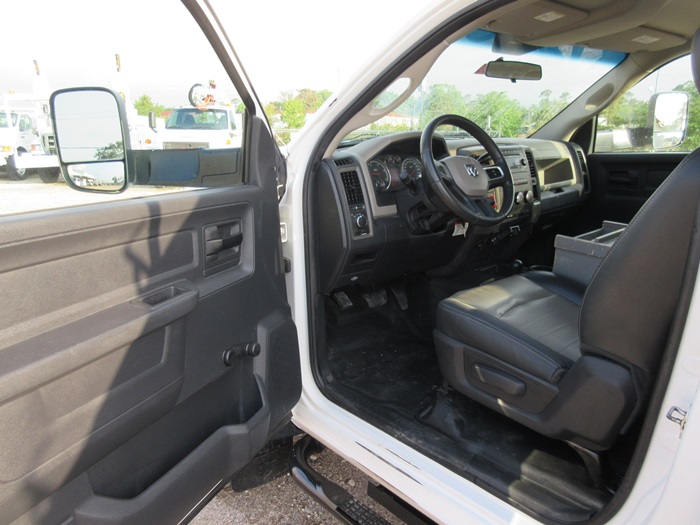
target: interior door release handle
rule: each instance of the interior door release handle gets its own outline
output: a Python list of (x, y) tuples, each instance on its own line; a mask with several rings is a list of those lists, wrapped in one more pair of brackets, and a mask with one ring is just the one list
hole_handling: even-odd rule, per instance
[(209, 239), (205, 241), (206, 253), (207, 256), (213, 255), (222, 251), (238, 246), (242, 243), (243, 235), (241, 231), (225, 237), (219, 238)]
[(205, 252), (206, 256), (211, 256), (221, 252), (241, 245), (243, 238), (240, 220), (233, 221), (221, 224), (208, 226), (204, 228)]

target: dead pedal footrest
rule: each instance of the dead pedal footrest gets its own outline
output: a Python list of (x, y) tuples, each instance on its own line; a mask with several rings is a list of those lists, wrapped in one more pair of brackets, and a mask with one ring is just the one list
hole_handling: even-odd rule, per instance
[(297, 441), (292, 450), (290, 461), (290, 468), (292, 476), (302, 488), (323, 505), (338, 519), (351, 525), (391, 525), (387, 521), (355, 498), (347, 491), (335, 483), (327, 479), (311, 468), (308, 463), (308, 456), (318, 449), (318, 443), (308, 435)]

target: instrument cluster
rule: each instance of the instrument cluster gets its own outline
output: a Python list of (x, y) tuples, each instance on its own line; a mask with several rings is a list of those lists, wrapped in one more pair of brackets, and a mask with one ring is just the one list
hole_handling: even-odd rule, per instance
[(378, 192), (385, 192), (397, 190), (403, 187), (400, 178), (400, 174), (405, 171), (411, 179), (416, 180), (420, 179), (422, 175), (423, 167), (420, 159), (414, 156), (391, 155), (380, 155), (369, 161), (367, 165), (374, 189)]

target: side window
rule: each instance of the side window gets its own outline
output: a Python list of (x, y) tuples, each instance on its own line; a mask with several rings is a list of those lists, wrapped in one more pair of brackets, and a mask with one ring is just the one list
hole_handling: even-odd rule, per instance
[[(700, 97), (696, 89), (692, 76), (689, 56), (685, 56), (667, 64), (646, 77), (616, 100), (598, 116), (595, 152), (614, 152), (691, 151), (700, 146)], [(671, 147), (663, 146), (664, 141), (653, 138), (654, 117), (650, 113), (650, 104), (656, 94), (669, 92), (682, 92), (688, 95), (688, 115), (686, 135), (680, 144)]]
[[(82, 0), (68, 0), (60, 3), (49, 3), (36, 23), (32, 47), (13, 44), (24, 40), (22, 24), (10, 24), (0, 35), (0, 46), (17, 51), (0, 58), (0, 106), (5, 121), (18, 119), (21, 131), (36, 130), (30, 155), (24, 154), (29, 146), (18, 141), (0, 152), (0, 192), (7, 197), (0, 205), (0, 215), (188, 190), (205, 186), (229, 186), (243, 183), (245, 110), (240, 97), (211, 46), (193, 18), (180, 2), (145, 2), (138, 0), (125, 0), (105, 15), (104, 6)], [(109, 195), (77, 192), (66, 185), (60, 172), (51, 120), (47, 110), (50, 94), (59, 89), (84, 86), (106, 87), (120, 94), (125, 103), (134, 168), (130, 174), (132, 184), (123, 194)], [(79, 186), (96, 186), (107, 184), (99, 173), (86, 173), (76, 180)], [(2, 16), (10, 21), (26, 19), (15, 1)], [(25, 186), (45, 185), (38, 200)], [(66, 17), (65, 12), (81, 12), (81, 17)]]

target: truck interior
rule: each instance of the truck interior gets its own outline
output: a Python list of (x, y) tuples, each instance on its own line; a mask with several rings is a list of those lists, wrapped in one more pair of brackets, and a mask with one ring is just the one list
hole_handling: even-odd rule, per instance
[[(615, 97), (664, 64), (690, 52), (700, 13), (688, 0), (541, 2), (505, 2), (495, 11), (474, 9), (444, 25), (386, 73), (384, 84), (369, 87), (357, 100), (356, 114), (337, 124), (320, 144), (307, 187), (307, 249), (310, 254), (309, 307), (315, 380), (328, 399), (545, 523), (603, 522), (612, 516), (630, 490), (642, 460), (679, 339), (697, 268), (695, 212), (700, 190), (698, 156), (675, 149), (602, 153), (595, 148), (597, 116)], [(566, 103), (546, 125), (507, 137), (448, 115), (419, 131), (375, 134), (350, 133), (366, 123), (380, 95), (398, 78), (407, 79), (407, 90), (387, 112), (407, 99), (444, 52), (468, 38), (481, 38), (487, 33), (528, 61), (529, 52), (547, 47), (590, 55), (619, 54), (620, 59)], [(700, 38), (694, 38), (693, 74), (698, 85)], [(539, 90), (554, 89), (545, 65)], [(476, 171), (487, 184), (476, 189)], [(464, 67), (459, 74), (473, 76), (474, 68)], [(467, 107), (462, 117), (479, 120)]]

